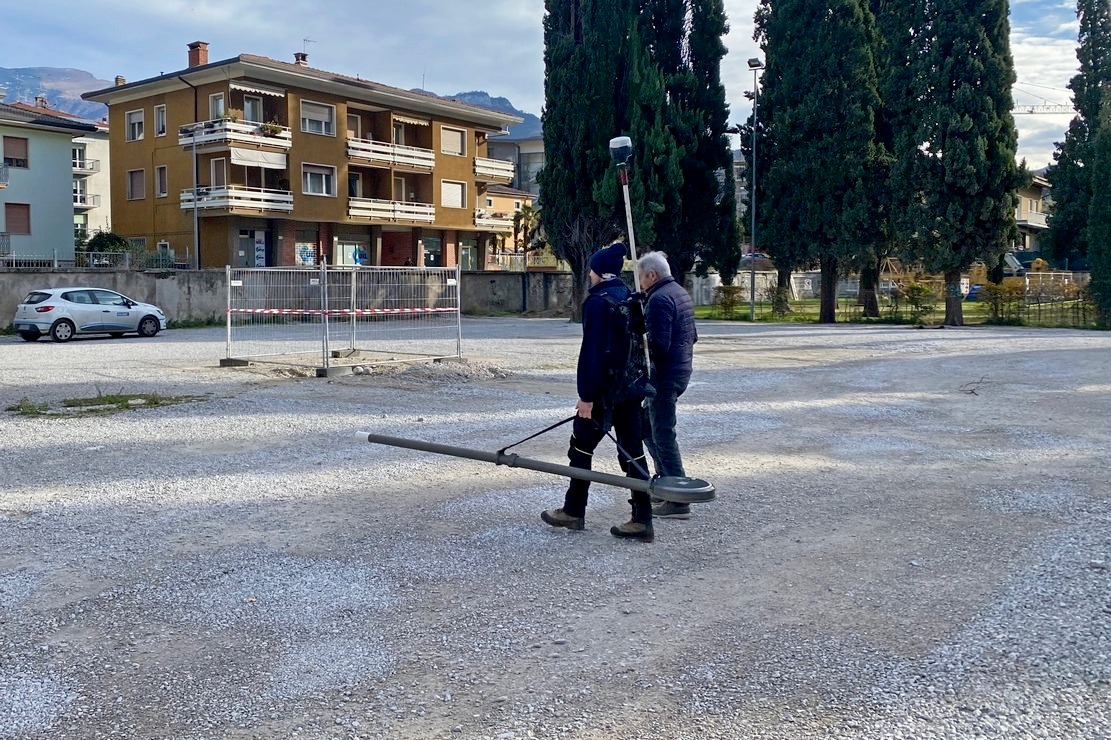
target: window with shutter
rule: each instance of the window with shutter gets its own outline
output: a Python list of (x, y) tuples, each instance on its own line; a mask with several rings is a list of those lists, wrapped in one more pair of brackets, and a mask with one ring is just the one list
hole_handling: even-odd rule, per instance
[(336, 167), (303, 164), (303, 193), (311, 195), (336, 196)]
[(466, 208), (466, 184), (462, 182), (445, 181), (441, 183), (441, 205), (446, 208)]
[(466, 132), (464, 130), (446, 127), (441, 127), (441, 152), (446, 154), (462, 156), (466, 156), (465, 136)]
[(3, 164), (17, 168), (26, 168), (29, 166), (28, 159), (28, 139), (20, 137), (3, 136)]
[(10, 203), (5, 203), (5, 229), (9, 234), (16, 235), (28, 235), (31, 233), (30, 210), (30, 204)]
[(127, 173), (127, 199), (132, 200), (145, 198), (145, 171), (141, 169), (137, 170), (129, 170)]
[(335, 110), (334, 106), (304, 101), (301, 104), (301, 131), (325, 135), (335, 135)]
[(126, 141), (135, 141), (143, 139), (144, 133), (144, 110), (129, 111), (125, 115), (125, 137)]

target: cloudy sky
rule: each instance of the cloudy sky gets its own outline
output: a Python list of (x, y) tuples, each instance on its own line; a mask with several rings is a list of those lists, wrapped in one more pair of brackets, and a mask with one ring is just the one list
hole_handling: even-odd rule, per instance
[[(209, 41), (212, 61), (250, 52), (292, 62), (293, 52), (307, 50), (312, 66), (405, 88), (421, 87), (445, 95), (477, 89), (508, 98), (517, 108), (539, 115), (543, 104), (542, 0), (199, 0), (99, 0), (6, 3), (4, 43), (0, 51), (0, 67), (78, 67), (108, 81), (120, 74), (133, 81), (184, 68), (188, 41)], [(1015, 89), (1015, 105), (1068, 104), (1071, 98), (1065, 86), (1077, 67), (1075, 3), (1069, 0), (1012, 0), (1012, 47), (1019, 81)], [(755, 0), (724, 0), (731, 26), (723, 72), (734, 123), (747, 118), (751, 107), (742, 94), (753, 86), (745, 61), (758, 53), (752, 38)], [(1069, 115), (1018, 115), (1019, 152), (1034, 169), (1050, 163), (1054, 142), (1062, 139)]]

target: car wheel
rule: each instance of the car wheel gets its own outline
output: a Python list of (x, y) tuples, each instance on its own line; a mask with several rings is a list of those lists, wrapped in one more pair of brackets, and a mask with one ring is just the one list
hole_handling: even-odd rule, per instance
[(149, 315), (144, 317), (141, 320), (138, 325), (138, 332), (141, 337), (152, 337), (156, 335), (160, 329), (160, 322), (154, 317)]
[(19, 332), (19, 335), (24, 341), (31, 342), (37, 341), (42, 335), (37, 332)]
[(113, 338), (120, 338), (124, 336), (124, 332), (111, 332), (110, 335)]
[(74, 335), (76, 331), (73, 323), (66, 319), (60, 319), (53, 324), (50, 330), (50, 335), (53, 341), (58, 342), (65, 342), (70, 340)]

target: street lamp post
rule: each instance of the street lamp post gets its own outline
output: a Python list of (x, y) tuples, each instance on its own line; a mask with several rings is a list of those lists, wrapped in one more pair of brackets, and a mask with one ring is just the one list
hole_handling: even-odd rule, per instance
[(756, 193), (757, 168), (756, 155), (758, 108), (758, 95), (757, 76), (759, 71), (765, 67), (764, 63), (759, 58), (751, 58), (746, 62), (753, 73), (753, 103), (752, 148), (752, 170), (750, 180), (750, 193), (751, 227), (750, 242), (751, 246), (750, 265), (750, 321), (755, 321), (755, 305), (757, 224)]
[(192, 261), (194, 270), (200, 270), (199, 245), (198, 193), (197, 133), (203, 128), (203, 124), (197, 123), (190, 126), (181, 127), (180, 131), (190, 133), (192, 140), (192, 180), (193, 220), (193, 250)]

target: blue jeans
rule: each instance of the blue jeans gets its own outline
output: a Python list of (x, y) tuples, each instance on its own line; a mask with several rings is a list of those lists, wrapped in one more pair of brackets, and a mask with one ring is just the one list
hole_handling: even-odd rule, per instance
[(655, 395), (645, 400), (645, 405), (647, 412), (643, 431), (645, 439), (645, 444), (654, 461), (657, 475), (665, 477), (686, 477), (676, 437), (676, 401), (686, 388), (669, 388), (657, 389)]

